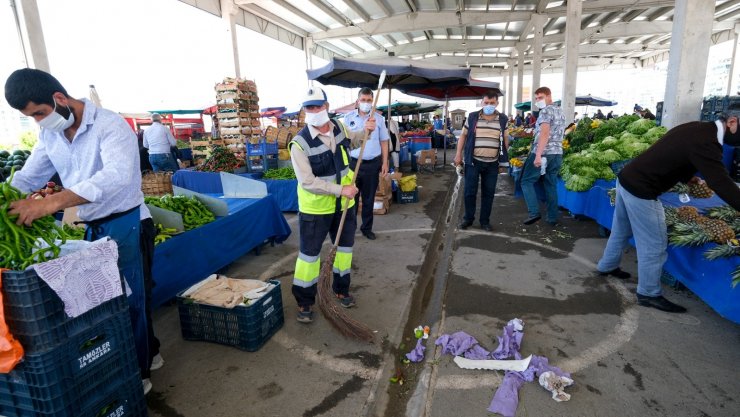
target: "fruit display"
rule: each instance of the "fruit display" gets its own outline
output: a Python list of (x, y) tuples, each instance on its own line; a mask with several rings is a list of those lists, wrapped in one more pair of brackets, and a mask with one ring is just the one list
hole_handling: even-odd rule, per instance
[(145, 197), (145, 203), (164, 209), (182, 214), (184, 226), (186, 231), (199, 227), (210, 222), (215, 221), (215, 216), (205, 205), (194, 197), (181, 195), (175, 196), (168, 194), (161, 197)]
[(420, 128), (403, 132), (401, 137), (426, 137), (431, 136), (431, 127), (427, 128)]
[[(686, 206), (675, 208), (665, 207), (665, 213), (669, 242), (676, 246), (699, 246), (711, 244), (709, 248), (704, 252), (704, 257), (709, 260), (714, 260), (724, 257), (740, 256), (740, 242), (738, 242), (737, 235), (740, 231), (740, 213), (728, 206), (715, 207), (707, 210), (706, 215), (701, 215), (696, 207)], [(732, 287), (740, 283), (740, 266), (732, 272)]]
[(568, 135), (569, 146), (565, 153), (560, 174), (564, 181), (566, 189), (573, 191), (586, 191), (591, 188), (597, 179), (610, 180), (616, 178), (616, 173), (611, 164), (632, 159), (640, 154), (664, 135), (667, 130), (665, 127), (656, 127), (654, 121), (645, 119), (638, 119), (634, 116), (622, 116), (599, 124), (595, 128), (590, 119), (585, 118), (579, 122), (575, 130)]
[(676, 184), (670, 191), (676, 193), (681, 194), (685, 194), (693, 198), (711, 198), (714, 194), (713, 190), (703, 181), (698, 182), (692, 182), (687, 184), (681, 183)]
[(4, 150), (0, 150), (0, 170), (6, 177), (10, 175), (13, 167), (19, 170), (23, 167), (31, 152), (26, 150), (16, 150), (11, 152)]
[(42, 199), (46, 197), (55, 193), (61, 192), (63, 189), (61, 186), (52, 181), (48, 181), (46, 187), (39, 189), (39, 190), (27, 195), (26, 199)]
[(510, 127), (508, 130), (508, 134), (510, 138), (526, 138), (531, 139), (534, 135), (534, 128), (526, 128), (523, 126), (519, 126), (517, 127)]
[(231, 151), (224, 147), (216, 146), (210, 151), (210, 155), (203, 163), (196, 167), (196, 171), (211, 172), (232, 172), (236, 169), (245, 165), (244, 159), (240, 159)]
[(270, 169), (265, 172), (262, 178), (264, 179), (287, 180), (292, 179), (296, 179), (295, 172), (292, 167), (283, 167), (285, 168), (274, 169)]

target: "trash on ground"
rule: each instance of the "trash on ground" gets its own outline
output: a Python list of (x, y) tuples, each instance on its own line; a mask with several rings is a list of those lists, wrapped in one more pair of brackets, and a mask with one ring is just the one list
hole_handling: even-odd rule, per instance
[(564, 392), (564, 388), (573, 384), (573, 380), (564, 376), (557, 376), (554, 372), (548, 371), (539, 375), (539, 384), (547, 390), (552, 392), (552, 399), (558, 402), (567, 401), (572, 397), (569, 393)]
[(521, 360), (475, 360), (467, 359), (457, 355), (454, 359), (454, 361), (461, 369), (476, 369), (493, 370), (516, 371), (521, 372), (527, 369), (533, 356), (531, 355), (526, 358)]

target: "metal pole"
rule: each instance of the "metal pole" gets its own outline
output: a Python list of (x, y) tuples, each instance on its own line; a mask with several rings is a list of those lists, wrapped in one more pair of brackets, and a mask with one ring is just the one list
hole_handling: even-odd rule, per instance
[(20, 22), (19, 16), (15, 0), (10, 0), (10, 6), (13, 11), (15, 21), (19, 39), (21, 46), (25, 65), (28, 67), (28, 59), (25, 44), (23, 39), (23, 35), (21, 27)]
[(448, 96), (446, 93), (445, 102), (445, 106), (443, 120), (443, 130), (444, 134), (443, 143), (443, 170), (446, 166), (446, 161), (447, 129), (448, 108), (449, 100)]

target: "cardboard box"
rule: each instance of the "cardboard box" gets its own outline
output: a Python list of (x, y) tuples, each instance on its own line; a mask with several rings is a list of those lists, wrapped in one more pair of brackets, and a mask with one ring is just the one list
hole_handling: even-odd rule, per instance
[(376, 197), (373, 207), (373, 215), (383, 215), (387, 214), (390, 206), (390, 196), (385, 197)]
[(383, 176), (382, 173), (379, 177), (379, 183), (376, 192), (376, 197), (380, 197), (387, 196), (392, 194), (392, 188), (391, 179), (389, 175)]
[(417, 165), (423, 165), (433, 167), (436, 163), (437, 156), (436, 154), (436, 150), (432, 149), (424, 150), (420, 151), (420, 156), (417, 161)]

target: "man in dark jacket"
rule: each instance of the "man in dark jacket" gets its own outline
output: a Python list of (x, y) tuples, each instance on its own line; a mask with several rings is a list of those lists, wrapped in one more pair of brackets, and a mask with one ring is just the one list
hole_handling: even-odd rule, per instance
[(472, 225), (475, 213), (479, 178), (481, 185), (481, 207), (479, 219), (482, 230), (493, 231), (490, 221), (490, 217), (499, 171), (499, 162), (502, 157), (503, 150), (508, 144), (506, 129), (508, 119), (506, 115), (497, 111), (498, 95), (496, 91), (491, 90), (484, 95), (482, 101), (483, 108), (477, 112), (471, 112), (463, 128), (457, 147), (456, 155), (454, 161), (457, 166), (465, 164), (465, 176), (464, 199), (465, 213), (462, 221), (459, 225), (460, 229), (466, 229)]
[(686, 312), (685, 308), (669, 301), (661, 295), (660, 277), (667, 254), (667, 235), (664, 209), (657, 197), (671, 188), (678, 182), (701, 181), (693, 175), (698, 171), (717, 195), (736, 210), (740, 210), (740, 190), (730, 177), (723, 163), (722, 143), (736, 140), (738, 136), (738, 117), (740, 113), (739, 109), (729, 111), (717, 122), (691, 122), (677, 126), (667, 132), (665, 136), (623, 168), (618, 176), (616, 201), (611, 233), (598, 267), (601, 276), (610, 275), (624, 280), (631, 275), (619, 268), (621, 257), (631, 236), (635, 238), (638, 261), (638, 277), (637, 300), (640, 305), (674, 313)]

